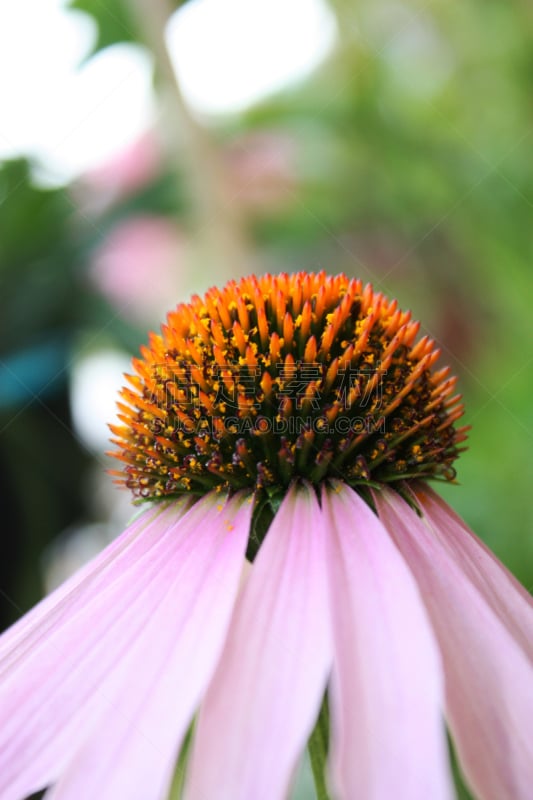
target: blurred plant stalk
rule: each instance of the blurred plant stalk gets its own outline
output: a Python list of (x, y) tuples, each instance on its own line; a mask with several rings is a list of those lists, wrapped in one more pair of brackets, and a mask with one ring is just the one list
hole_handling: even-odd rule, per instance
[(173, 164), (182, 169), (189, 186), (194, 230), (195, 248), (200, 264), (216, 270), (216, 274), (236, 277), (252, 272), (257, 258), (247, 236), (246, 224), (237, 198), (231, 191), (231, 183), (220, 151), (207, 130), (200, 123), (191, 111), (184, 97), (167, 48), (165, 33), (168, 20), (174, 10), (166, 0), (133, 0), (132, 5), (137, 17), (139, 30), (154, 59), (155, 83), (162, 112), (160, 122), (164, 142)]

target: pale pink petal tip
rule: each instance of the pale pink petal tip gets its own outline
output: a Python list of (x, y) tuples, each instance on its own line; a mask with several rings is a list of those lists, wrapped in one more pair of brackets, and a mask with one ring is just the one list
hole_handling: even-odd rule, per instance
[(237, 603), (228, 638), (214, 678), (200, 710), (186, 795), (187, 800), (252, 800), (280, 800), (286, 796), (295, 768), (316, 720), (325, 689), (331, 662), (324, 563), (324, 531), (317, 499), (311, 490), (301, 487), (290, 490), (274, 519)]
[(416, 492), (424, 516), (420, 517), (397, 493), (387, 489), (374, 493), (378, 512), (409, 566), (418, 583), (440, 646), (445, 672), (447, 717), (464, 774), (479, 800), (531, 800), (533, 784), (533, 670), (527, 652), (526, 632), (531, 630), (531, 609), (506, 572), (445, 505), (425, 488)]
[(427, 520), (441, 543), (465, 575), (478, 590), (520, 645), (533, 663), (533, 598), (486, 546), (455, 513), (429, 486), (422, 484), (417, 486), (414, 495)]
[[(0, 797), (4, 800), (16, 800), (59, 780), (52, 792), (52, 797), (77, 799), (126, 797), (147, 800), (164, 796), (164, 786), (168, 787), (179, 745), (218, 658), (238, 587), (251, 516), (251, 504), (240, 496), (227, 503), (214, 493), (190, 507), (173, 504), (135, 526), (102, 554), (95, 568), (83, 571), (82, 580), (73, 580), (71, 592), (58, 592), (58, 602), (41, 615), (39, 627), (31, 627), (21, 641), (13, 669), (7, 666), (0, 695)], [(40, 635), (41, 624), (47, 631), (46, 638)], [(127, 762), (127, 769), (116, 768)]]
[(327, 534), (327, 561), (333, 622), (334, 666), (330, 694), (332, 718), (331, 747), (331, 774), (336, 797), (369, 800), (428, 800), (448, 800), (454, 796), (449, 768), (443, 714), (444, 703), (442, 673), (438, 649), (415, 581), (383, 525), (365, 502), (351, 489), (339, 483), (336, 488), (323, 492), (323, 511)]

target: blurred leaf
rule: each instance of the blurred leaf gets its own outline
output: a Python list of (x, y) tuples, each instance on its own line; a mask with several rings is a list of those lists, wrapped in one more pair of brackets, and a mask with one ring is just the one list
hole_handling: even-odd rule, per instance
[(17, 352), (29, 345), (42, 343), (50, 335), (64, 335), (80, 312), (79, 295), (76, 287), (79, 256), (75, 258), (76, 244), (72, 229), (73, 206), (64, 189), (42, 189), (32, 185), (29, 163), (23, 159), (5, 163), (0, 168), (0, 352)]
[[(85, 13), (92, 17), (97, 27), (97, 38), (88, 58), (101, 50), (118, 43), (142, 42), (143, 38), (139, 31), (134, 11), (129, 3), (124, 0), (108, 0), (104, 3), (100, 0), (70, 0), (68, 7)], [(174, 10), (183, 4), (183, 0), (174, 0), (169, 4)]]
[(107, 47), (122, 42), (136, 42), (138, 38), (135, 21), (131, 10), (123, 0), (109, 0), (105, 4), (97, 0), (71, 0), (69, 7), (87, 14), (92, 17), (97, 27), (97, 37), (90, 56)]
[(29, 162), (23, 159), (18, 159), (0, 164), (0, 233), (0, 272), (4, 269), (17, 269), (19, 264), (39, 255), (48, 250), (57, 247), (61, 242), (72, 207), (62, 189), (47, 189), (37, 188), (32, 185)]

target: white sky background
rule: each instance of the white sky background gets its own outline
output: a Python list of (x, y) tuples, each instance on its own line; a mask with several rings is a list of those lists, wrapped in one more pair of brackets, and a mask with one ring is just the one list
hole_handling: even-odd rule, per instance
[[(153, 120), (155, 110), (151, 86), (151, 57), (139, 47), (123, 44), (107, 49), (82, 66), (78, 66), (94, 41), (95, 31), (91, 19), (80, 13), (65, 10), (63, 0), (0, 0), (0, 159), (22, 154), (37, 157), (51, 183), (62, 183), (99, 164), (135, 141)], [(169, 44), (184, 92), (192, 106), (204, 113), (228, 113), (241, 110), (266, 95), (308, 74), (326, 56), (335, 38), (335, 22), (322, 0), (195, 0), (176, 13), (169, 26)]]

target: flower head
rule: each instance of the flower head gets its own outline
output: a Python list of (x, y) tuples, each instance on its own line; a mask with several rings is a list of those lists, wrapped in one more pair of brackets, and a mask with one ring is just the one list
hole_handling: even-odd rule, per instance
[(447, 370), (433, 370), (438, 353), (427, 337), (415, 342), (419, 326), (383, 296), (345, 277), (303, 274), (245, 279), (178, 307), (141, 355), (121, 399), (122, 425), (113, 429), (122, 469), (114, 475), (140, 499), (154, 501), (110, 547), (0, 638), (0, 799), (15, 800), (47, 785), (54, 800), (105, 798), (165, 799), (177, 764), (186, 774), (180, 789), (187, 800), (281, 800), (288, 796), (294, 771), (309, 739), (318, 792), (342, 800), (446, 800), (454, 795), (446, 742), (446, 722), (467, 782), (479, 800), (527, 800), (533, 780), (533, 615), (531, 598), (428, 485), (427, 479), (454, 479), (453, 463), (467, 430), (455, 425), (463, 410)]
[(463, 409), (448, 368), (431, 371), (440, 354), (428, 336), (415, 343), (420, 325), (372, 287), (342, 275), (297, 273), (292, 275), (250, 277), (210, 291), (170, 313), (160, 335), (152, 335), (142, 359), (134, 360), (136, 375), (127, 377), (133, 388), (122, 391), (121, 418), (125, 426), (113, 428), (120, 451), (113, 454), (127, 465), (117, 477), (139, 496), (159, 498), (185, 492), (204, 494), (207, 488), (286, 489), (296, 477), (317, 485), (331, 476), (353, 486), (418, 477), (454, 477), (453, 463), (466, 430), (453, 428)]

